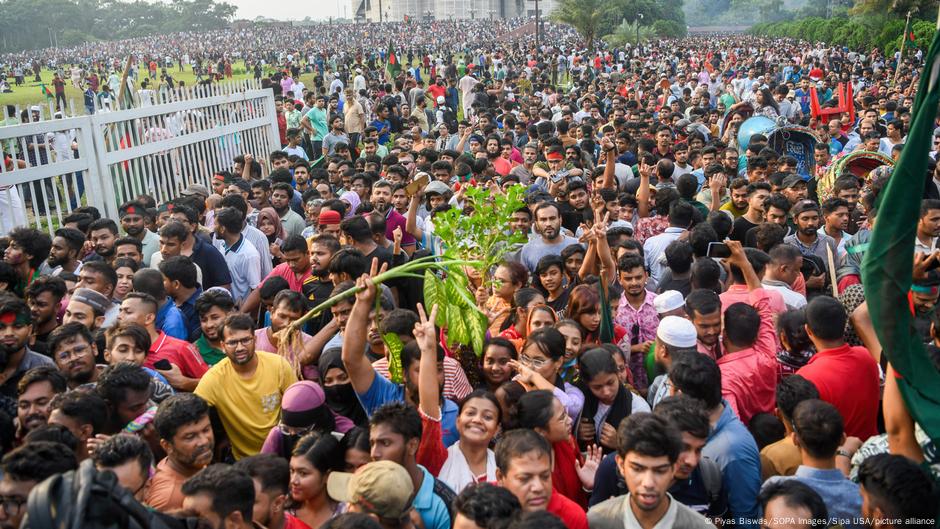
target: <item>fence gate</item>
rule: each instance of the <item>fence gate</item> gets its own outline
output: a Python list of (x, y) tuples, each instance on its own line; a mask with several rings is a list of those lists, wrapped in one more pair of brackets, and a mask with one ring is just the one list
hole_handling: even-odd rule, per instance
[(52, 233), (75, 208), (83, 205), (96, 206), (104, 217), (117, 219), (119, 205), (142, 194), (151, 195), (159, 203), (175, 198), (189, 184), (209, 186), (213, 171), (232, 168), (235, 155), (250, 153), (259, 159), (280, 148), (273, 93), (251, 80), (207, 87), (199, 85), (159, 95), (160, 104), (115, 111), (100, 109), (92, 115), (58, 119), (41, 119), (41, 107), (33, 107), (22, 112), (6, 110), (1, 123), (19, 123), (0, 127), (0, 156), (5, 161), (0, 167), (0, 236), (16, 226), (27, 225)]

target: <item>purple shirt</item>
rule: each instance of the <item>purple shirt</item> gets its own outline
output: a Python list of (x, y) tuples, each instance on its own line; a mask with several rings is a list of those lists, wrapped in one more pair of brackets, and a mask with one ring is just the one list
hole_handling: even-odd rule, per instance
[(394, 241), (394, 231), (396, 227), (401, 227), (402, 233), (402, 238), (401, 247), (416, 245), (416, 240), (413, 235), (406, 231), (406, 218), (396, 211), (393, 207), (389, 206), (387, 215), (386, 216), (386, 237), (390, 240)]

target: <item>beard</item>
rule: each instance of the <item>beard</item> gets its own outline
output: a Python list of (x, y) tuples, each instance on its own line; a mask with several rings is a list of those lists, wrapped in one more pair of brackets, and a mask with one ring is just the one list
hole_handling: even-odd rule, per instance
[(102, 257), (109, 258), (115, 255), (115, 250), (114, 246), (106, 247), (99, 245), (94, 248), (96, 253), (96, 254)]
[(68, 262), (68, 257), (57, 257), (50, 255), (47, 259), (47, 263), (50, 267), (54, 268), (59, 266), (63, 266)]
[(278, 214), (281, 218), (284, 214), (286, 214), (289, 208), (289, 204), (286, 205), (282, 207), (277, 207), (272, 205), (272, 207)]
[(125, 227), (125, 231), (128, 236), (135, 237), (139, 236), (144, 230), (146, 228), (142, 225), (140, 226), (131, 226)]
[(546, 239), (553, 240), (559, 236), (559, 230), (553, 227), (546, 227), (542, 229), (542, 236)]

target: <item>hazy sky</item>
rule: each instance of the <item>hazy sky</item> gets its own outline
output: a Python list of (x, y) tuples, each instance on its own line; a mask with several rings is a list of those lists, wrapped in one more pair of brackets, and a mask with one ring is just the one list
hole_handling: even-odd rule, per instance
[(330, 17), (347, 16), (350, 9), (351, 0), (309, 0), (305, 1), (297, 0), (224, 0), (238, 8), (236, 18), (252, 19), (261, 16), (284, 20), (290, 19), (301, 20), (308, 16), (314, 19), (321, 19), (325, 20)]

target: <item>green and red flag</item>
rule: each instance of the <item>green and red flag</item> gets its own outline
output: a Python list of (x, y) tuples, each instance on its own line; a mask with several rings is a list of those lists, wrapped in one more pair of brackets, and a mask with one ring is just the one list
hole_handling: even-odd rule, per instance
[(918, 333), (914, 329), (912, 311), (897, 309), (910, 306), (908, 297), (912, 284), (914, 246), (919, 213), (917, 205), (921, 202), (937, 108), (940, 101), (940, 31), (934, 35), (920, 79), (913, 110), (912, 126), (900, 158), (879, 198), (878, 213), (862, 269), (863, 283), (872, 323), (884, 352), (895, 372), (898, 385), (908, 411), (935, 444), (940, 442), (940, 371), (934, 366)]
[(388, 76), (392, 79), (397, 77), (401, 70), (401, 64), (394, 47), (390, 41), (389, 43), (386, 58), (386, 69)]
[(48, 89), (44, 83), (43, 82), (40, 86), (42, 95), (49, 99), (53, 99), (55, 97), (53, 93)]

